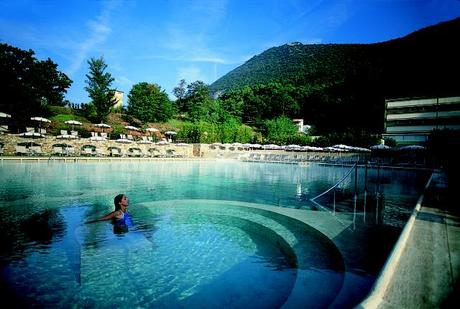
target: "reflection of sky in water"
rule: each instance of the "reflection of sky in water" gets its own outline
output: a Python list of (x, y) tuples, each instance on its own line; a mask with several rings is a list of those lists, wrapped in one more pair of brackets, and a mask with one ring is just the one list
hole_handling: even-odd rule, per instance
[[(132, 203), (165, 200), (196, 199), (231, 200), (299, 208), (311, 206), (307, 200), (327, 189), (340, 179), (348, 171), (350, 167), (334, 167), (311, 164), (305, 167), (283, 164), (252, 164), (229, 161), (205, 162), (176, 162), (161, 162), (139, 163), (132, 162), (111, 164), (105, 163), (77, 163), (58, 164), (54, 163), (26, 164), (3, 164), (0, 179), (0, 207), (30, 204), (34, 209), (52, 206), (58, 207), (63, 204), (82, 203), (93, 203), (105, 205), (108, 210), (113, 203), (113, 196), (120, 192), (127, 193)], [(389, 204), (398, 204), (396, 199), (407, 196), (409, 204), (416, 201), (427, 178), (425, 174), (418, 172), (394, 170), (380, 170), (380, 188)], [(377, 169), (368, 169), (368, 189), (371, 194), (377, 190)], [(354, 172), (340, 187), (350, 191), (354, 186)], [(359, 169), (358, 191), (364, 191), (364, 169)]]
[[(58, 164), (54, 163), (12, 164), (4, 162), (0, 168), (0, 208), (2, 212), (2, 262), (12, 260), (12, 275), (22, 278), (24, 291), (30, 295), (61, 284), (63, 292), (55, 295), (57, 301), (64, 299), (66, 304), (72, 303), (72, 297), (82, 297), (94, 293), (90, 298), (107, 297), (106, 290), (117, 279), (125, 279), (142, 290), (140, 294), (147, 298), (157, 293), (188, 300), (183, 305), (196, 305), (202, 298), (194, 299), (191, 295), (207, 296), (211, 290), (217, 294), (228, 292), (218, 288), (225, 285), (205, 285), (213, 280), (206, 271), (206, 265), (196, 264), (196, 260), (204, 261), (221, 251), (223, 269), (216, 263), (214, 270), (233, 269), (225, 280), (239, 282), (239, 273), (247, 273), (252, 269), (254, 278), (262, 277), (267, 260), (261, 261), (256, 252), (266, 252), (262, 255), (279, 259), (272, 247), (263, 247), (266, 241), (260, 240), (254, 245), (257, 238), (232, 227), (220, 228), (216, 225), (194, 225), (174, 224), (163, 214), (156, 215), (145, 209), (149, 203), (175, 204), (180, 200), (227, 200), (307, 209), (311, 206), (308, 200), (332, 186), (348, 172), (350, 167), (334, 167), (311, 164), (307, 166), (276, 164), (245, 163), (233, 161), (201, 162), (179, 162), (175, 162)], [(379, 188), (386, 209), (379, 215), (385, 220), (405, 220), (401, 213), (410, 213), (427, 179), (427, 175), (419, 172), (395, 170), (381, 170), (378, 178), (376, 169), (368, 170), (368, 189), (371, 194)], [(113, 197), (119, 193), (126, 193), (130, 199), (130, 209), (136, 221), (137, 228), (124, 235), (114, 235), (108, 222), (82, 227), (81, 222), (88, 218), (98, 217), (113, 209)], [(155, 275), (160, 282), (175, 282), (167, 271), (155, 272), (152, 264), (141, 266), (143, 261), (164, 260), (166, 265), (173, 263), (183, 266), (181, 257), (174, 262), (168, 253), (175, 250), (183, 252), (178, 256), (188, 256), (190, 267), (199, 265), (185, 277), (199, 276), (195, 283), (187, 281), (176, 294), (173, 290), (178, 286), (164, 284), (157, 288), (144, 286), (141, 279)], [(354, 173), (339, 186), (347, 200), (342, 202), (343, 209), (349, 208), (349, 193), (354, 184)], [(190, 243), (212, 246), (193, 251), (180, 242), (185, 238)], [(358, 190), (362, 192), (364, 187), (364, 169), (358, 169)], [(126, 260), (133, 261), (133, 266), (127, 274), (116, 270), (125, 265)], [(97, 268), (116, 267), (107, 269), (108, 276), (101, 279)], [(292, 278), (288, 275), (273, 280), (290, 284)], [(156, 240), (162, 243), (162, 250), (154, 251)], [(158, 301), (156, 305), (169, 304), (168, 296), (164, 296), (165, 303)], [(128, 240), (134, 245), (126, 247), (123, 243)], [(79, 305), (92, 307), (92, 301)], [(49, 277), (51, 270), (60, 276)], [(138, 305), (148, 304), (133, 298)], [(82, 289), (73, 296), (74, 289)], [(281, 287), (273, 284), (274, 291)], [(233, 259), (241, 258), (236, 265)], [(262, 267), (254, 269), (254, 263)], [(213, 246), (213, 241), (220, 243)]]
[[(112, 209), (113, 197), (120, 192), (127, 193), (132, 203), (138, 203), (162, 200), (200, 199), (229, 200), (297, 208), (309, 208), (313, 206), (309, 199), (321, 193), (334, 184), (346, 174), (350, 167), (336, 167), (313, 164), (306, 166), (279, 164), (244, 163), (232, 161), (194, 162), (176, 161), (178, 162), (147, 162), (143, 163), (131, 162), (111, 164), (105, 163), (72, 163), (62, 164), (52, 163), (12, 164), (6, 163), (2, 165), (2, 173), (0, 179), (0, 208), (7, 207), (17, 215), (51, 207), (83, 203), (97, 205), (90, 210), (99, 214)], [(367, 186), (370, 196), (379, 190), (385, 198), (382, 202), (392, 207), (405, 209), (410, 213), (428, 176), (420, 172), (395, 170), (380, 170), (377, 177), (377, 169), (369, 169)], [(338, 188), (347, 194), (337, 195), (348, 210), (352, 204), (351, 194), (354, 187), (354, 171)], [(358, 191), (362, 194), (364, 187), (364, 168), (358, 170)], [(316, 201), (330, 208), (333, 197), (332, 193)]]

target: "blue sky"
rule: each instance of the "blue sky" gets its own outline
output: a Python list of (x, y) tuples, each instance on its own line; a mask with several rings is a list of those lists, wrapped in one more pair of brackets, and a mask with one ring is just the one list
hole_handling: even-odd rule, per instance
[(172, 89), (184, 78), (188, 83), (199, 80), (209, 84), (268, 48), (296, 41), (306, 44), (333, 43), (374, 43), (401, 37), (427, 26), (460, 17), (460, 0), (187, 0), (110, 0), (1, 0), (0, 5), (0, 42), (24, 49), (34, 49), (37, 58), (43, 60), (49, 57), (58, 65), (58, 69), (68, 75), (74, 82), (65, 97), (74, 103), (89, 102), (87, 94), (84, 90), (89, 58), (103, 56), (115, 81), (112, 86), (124, 92), (126, 106), (128, 93), (133, 85), (140, 82), (157, 83), (173, 100)]

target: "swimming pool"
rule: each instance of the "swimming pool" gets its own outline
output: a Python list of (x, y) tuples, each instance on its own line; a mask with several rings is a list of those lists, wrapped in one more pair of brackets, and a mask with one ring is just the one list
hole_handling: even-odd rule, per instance
[[(334, 238), (296, 220), (250, 205), (263, 205), (277, 210), (278, 206), (311, 210), (308, 199), (325, 190), (342, 176), (349, 168), (312, 165), (305, 167), (277, 164), (244, 163), (233, 161), (211, 162), (181, 162), (50, 164), (44, 163), (22, 164), (4, 163), (1, 167), (0, 185), (2, 220), (1, 280), (3, 294), (18, 304), (35, 304), (58, 307), (72, 305), (80, 306), (163, 307), (240, 307), (278, 308), (286, 302), (326, 306), (332, 303), (344, 286), (350, 286), (350, 272), (355, 268), (365, 272), (365, 276), (376, 276), (375, 265), (356, 265), (350, 262), (347, 253), (339, 251), (346, 246), (341, 238), (344, 232)], [(411, 210), (423, 184), (421, 175), (415, 172), (381, 171), (384, 203)], [(87, 218), (95, 218), (113, 209), (113, 197), (122, 191), (130, 197), (130, 210), (136, 226), (124, 235), (113, 234), (110, 222), (82, 225)], [(365, 281), (369, 290), (370, 280)], [(347, 302), (356, 303), (358, 298)]]

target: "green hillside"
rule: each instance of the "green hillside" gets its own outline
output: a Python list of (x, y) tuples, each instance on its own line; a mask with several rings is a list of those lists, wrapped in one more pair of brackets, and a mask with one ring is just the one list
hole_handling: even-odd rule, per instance
[(450, 76), (457, 76), (460, 68), (460, 49), (457, 43), (460, 33), (460, 18), (422, 29), (402, 38), (375, 44), (328, 44), (306, 45), (299, 43), (293, 43), (271, 48), (256, 56), (211, 84), (210, 88), (215, 93), (276, 81), (301, 86), (310, 86), (323, 89), (326, 94), (332, 91), (335, 95), (353, 96), (368, 92), (370, 87), (373, 91), (364, 95), (369, 104), (382, 104), (384, 98), (391, 97), (444, 95), (458, 94), (458, 79)]
[(330, 44), (304, 45), (300, 43), (293, 43), (271, 48), (256, 56), (255, 56), (239, 67), (230, 72), (210, 85), (212, 91), (223, 91), (261, 84), (275, 81), (284, 83), (288, 82), (297, 85), (308, 83), (316, 85), (329, 85), (343, 80), (349, 67), (357, 62), (367, 62), (362, 57), (369, 57), (369, 46), (356, 44)]

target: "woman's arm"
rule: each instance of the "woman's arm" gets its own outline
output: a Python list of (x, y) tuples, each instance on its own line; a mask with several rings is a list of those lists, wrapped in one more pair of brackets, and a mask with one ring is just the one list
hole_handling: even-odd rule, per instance
[(104, 216), (94, 220), (91, 220), (84, 223), (92, 223), (100, 221), (110, 220), (110, 219), (114, 218), (117, 212), (118, 211), (114, 211)]

